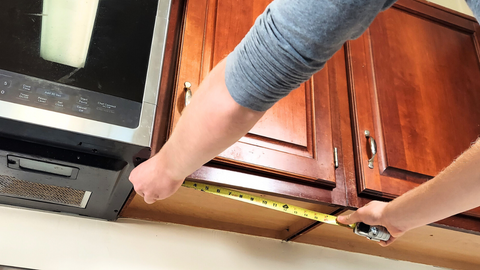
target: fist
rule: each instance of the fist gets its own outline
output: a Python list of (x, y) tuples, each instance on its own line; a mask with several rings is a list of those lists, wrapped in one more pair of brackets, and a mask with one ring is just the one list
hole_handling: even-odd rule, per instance
[(170, 171), (166, 167), (159, 155), (157, 155), (144, 162), (134, 169), (131, 173), (129, 177), (130, 182), (132, 183), (137, 194), (143, 197), (146, 203), (151, 204), (158, 200), (161, 200), (167, 198), (176, 192), (183, 182), (184, 179), (174, 179)]
[(390, 239), (387, 241), (381, 241), (378, 243), (382, 246), (387, 246), (394, 242), (396, 238), (401, 237), (404, 233), (404, 231), (399, 230), (396, 226), (392, 225), (385, 215), (385, 210), (388, 203), (377, 201), (371, 201), (371, 202), (349, 215), (344, 216), (340, 216), (336, 219), (339, 223), (348, 224), (354, 224), (358, 222), (363, 222), (369, 225), (379, 225), (383, 226), (388, 230), (391, 235)]

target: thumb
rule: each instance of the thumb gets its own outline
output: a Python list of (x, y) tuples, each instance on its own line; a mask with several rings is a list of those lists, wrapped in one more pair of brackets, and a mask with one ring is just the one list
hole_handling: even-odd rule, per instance
[(354, 212), (348, 215), (344, 215), (340, 216), (337, 217), (337, 221), (344, 224), (353, 224), (361, 221), (361, 220), (357, 212)]

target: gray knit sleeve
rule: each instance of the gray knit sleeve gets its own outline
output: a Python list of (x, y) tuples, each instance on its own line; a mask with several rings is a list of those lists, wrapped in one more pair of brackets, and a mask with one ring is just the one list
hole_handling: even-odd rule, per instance
[(235, 101), (242, 106), (258, 111), (265, 111), (296, 88), (324, 66), (325, 62), (333, 56), (347, 40), (357, 38), (366, 30), (378, 13), (392, 5), (397, 0), (274, 0), (257, 19), (255, 24), (241, 42), (227, 58), (225, 79), (228, 90)]
[(478, 21), (480, 21), (480, 0), (466, 0), (468, 6), (469, 6), (477, 20)]

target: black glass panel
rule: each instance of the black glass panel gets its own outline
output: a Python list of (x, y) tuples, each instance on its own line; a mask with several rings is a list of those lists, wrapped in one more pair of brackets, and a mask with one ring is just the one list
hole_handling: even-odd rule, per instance
[[(44, 59), (40, 55), (42, 28), (42, 23), (49, 14), (43, 14), (45, 2), (41, 0), (2, 0), (0, 10), (0, 69), (35, 77), (58, 83), (118, 97), (138, 102), (142, 101), (156, 12), (158, 0), (100, 0), (95, 17), (93, 31), (91, 37), (84, 67), (75, 67)], [(65, 31), (65, 35), (75, 35), (76, 29)], [(50, 5), (60, 2), (73, 2), (60, 0), (49, 0)]]

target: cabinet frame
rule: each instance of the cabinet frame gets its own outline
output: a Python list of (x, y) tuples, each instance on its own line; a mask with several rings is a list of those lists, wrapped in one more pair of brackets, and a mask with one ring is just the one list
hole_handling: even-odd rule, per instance
[[(381, 174), (386, 171), (387, 163), (385, 153), (384, 135), (382, 131), (381, 116), (378, 103), (372, 101), (377, 99), (375, 76), (375, 70), (373, 66), (373, 59), (370, 35), (370, 28), (357, 40), (347, 42), (348, 67), (349, 79), (349, 91), (354, 143), (353, 153), (343, 153), (347, 155), (353, 155), (355, 162), (354, 168), (356, 176), (356, 181), (347, 180), (347, 194), (350, 207), (361, 207), (373, 199), (388, 201), (418, 186), (432, 177), (391, 169), (386, 176)], [(480, 40), (478, 31), (480, 27), (473, 17), (463, 15), (424, 1), (399, 0), (392, 8), (407, 12), (414, 15), (471, 35), (473, 36), (477, 57), (480, 63)], [(466, 212), (469, 216), (461, 214), (439, 221), (432, 225), (445, 227), (477, 234), (480, 232), (480, 207)], [(377, 155), (374, 160), (374, 169), (370, 169), (367, 162), (371, 155), (364, 133), (365, 130), (369, 130), (377, 142)], [(408, 181), (395, 178), (396, 172), (413, 180)], [(368, 93), (361, 96), (356, 92)], [(348, 170), (352, 170), (352, 166)]]

